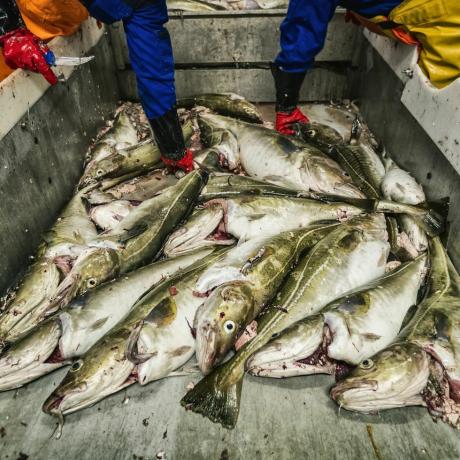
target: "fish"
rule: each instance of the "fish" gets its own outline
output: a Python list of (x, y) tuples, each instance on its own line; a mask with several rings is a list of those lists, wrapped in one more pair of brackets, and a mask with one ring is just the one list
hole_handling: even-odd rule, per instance
[(139, 176), (108, 188), (104, 187), (103, 182), (99, 188), (89, 193), (86, 198), (90, 205), (95, 205), (107, 204), (117, 200), (124, 200), (134, 202), (141, 202), (151, 198), (177, 183), (178, 179), (175, 175), (170, 173), (165, 169), (158, 169), (141, 176)]
[(311, 194), (307, 192), (303, 192), (257, 180), (251, 177), (232, 174), (220, 173), (216, 174), (211, 174), (207, 183), (202, 190), (199, 198), (200, 202), (204, 202), (218, 198), (225, 198), (238, 197), (242, 195), (262, 195), (266, 196), (270, 195), (315, 198), (316, 194)]
[(370, 358), (361, 362), (347, 377), (336, 384), (331, 390), (331, 398), (343, 408), (356, 412), (373, 413), (382, 410), (413, 405), (426, 406), (433, 418), (439, 418), (460, 429), (460, 361), (457, 351), (459, 346), (460, 302), (460, 286), (459, 277), (448, 257), (438, 237), (430, 241), (431, 268), (428, 293), (419, 306), (415, 314), (391, 345)]
[(161, 250), (165, 239), (173, 230), (188, 214), (191, 210), (208, 175), (204, 172), (197, 170), (183, 177), (175, 186), (171, 187), (162, 194), (145, 201), (129, 214), (117, 227), (110, 231), (100, 235), (90, 243), (88, 249), (79, 255), (67, 276), (62, 280), (45, 313), (46, 316), (65, 306), (74, 298), (79, 296), (103, 283), (144, 265), (155, 258)]
[(172, 259), (168, 259), (148, 265), (90, 291), (86, 295), (74, 300), (71, 304), (8, 346), (0, 356), (0, 392), (20, 387), (31, 381), (67, 364), (85, 353), (99, 340), (129, 314), (131, 308), (140, 297), (154, 286), (175, 273), (186, 268), (198, 260), (209, 255), (212, 249), (207, 249)]
[(346, 142), (341, 134), (333, 128), (319, 123), (295, 124), (295, 131), (298, 137), (315, 146), (332, 158), (349, 174), (353, 181), (368, 198), (380, 199), (380, 186), (385, 175), (385, 167), (381, 159), (368, 142), (364, 142), (360, 141), (362, 126), (358, 116), (352, 124), (351, 137), (349, 144)]
[(329, 303), (350, 291), (368, 283), (384, 274), (386, 262), (389, 252), (389, 246), (386, 240), (384, 216), (370, 215), (356, 217), (334, 229), (301, 258), (299, 263), (288, 276), (277, 294), (257, 318), (257, 329), (255, 337), (245, 343), (231, 359), (217, 367), (184, 396), (180, 403), (187, 409), (194, 411), (227, 428), (233, 428), (237, 421), (246, 362), (250, 356), (288, 327), (306, 317), (316, 314)]
[(89, 406), (110, 395), (136, 382), (144, 385), (153, 380), (165, 377), (173, 370), (185, 364), (194, 352), (194, 339), (190, 326), (196, 309), (205, 299), (193, 295), (193, 287), (198, 277), (208, 265), (223, 255), (226, 249), (220, 248), (164, 281), (143, 295), (132, 308), (128, 316), (117, 326), (100, 340), (73, 364), (63, 380), (43, 404), (43, 412), (62, 418), (66, 415)]
[[(149, 170), (160, 164), (161, 161), (159, 148), (152, 139), (150, 139), (124, 149), (116, 149), (110, 155), (92, 160), (88, 163), (78, 185), (79, 189), (92, 184), (96, 184), (104, 179), (122, 176), (134, 172), (138, 174)], [(185, 140), (187, 140), (193, 135), (193, 127), (191, 122), (187, 122), (182, 128)]]
[(61, 272), (67, 270), (68, 265), (81, 253), (88, 243), (98, 235), (95, 225), (88, 216), (85, 204), (82, 198), (88, 188), (75, 195), (65, 207), (53, 226), (44, 234), (33, 264), (29, 267), (11, 299), (6, 304), (0, 314), (0, 349), (2, 343), (13, 340), (24, 332), (24, 328), (35, 325), (47, 309), (51, 300), (56, 293), (61, 280)]
[(406, 234), (417, 252), (421, 253), (427, 251), (429, 243), (427, 234), (423, 227), (414, 219), (408, 215), (402, 215), (398, 217), (398, 221), (400, 225), (401, 230)]
[[(426, 197), (422, 186), (406, 171), (401, 168), (384, 152), (384, 156), (386, 172), (381, 184), (382, 195), (388, 200), (391, 200), (405, 204), (414, 205), (419, 205), (426, 202)], [(409, 216), (399, 216), (398, 221), (402, 231), (407, 235), (411, 244), (417, 252), (424, 252), (428, 246), (427, 231), (420, 224), (417, 220)]]
[(417, 205), (426, 202), (426, 197), (423, 188), (408, 172), (402, 169), (390, 158), (386, 156), (385, 164), (386, 172), (381, 184), (381, 188), (383, 195), (386, 199), (406, 204)]
[(94, 223), (103, 231), (112, 230), (118, 226), (119, 224), (135, 207), (130, 201), (124, 200), (116, 200), (109, 203), (93, 207), (90, 212), (90, 216)]
[(2, 348), (7, 340), (14, 340), (17, 335), (11, 331), (19, 327), (22, 321), (28, 321), (31, 316), (46, 310), (51, 299), (55, 293), (60, 282), (60, 274), (58, 269), (52, 260), (41, 259), (30, 266), (25, 276), (21, 282), (15, 295), (0, 315), (0, 348)]
[(309, 121), (308, 123), (294, 123), (293, 128), (295, 135), (307, 143), (311, 143), (327, 154), (333, 146), (345, 143), (345, 140), (341, 133), (332, 127), (325, 124), (313, 121)]
[(219, 203), (215, 203), (208, 206), (196, 208), (191, 215), (189, 219), (169, 236), (164, 245), (163, 251), (166, 256), (172, 258), (198, 248), (217, 246), (225, 246), (232, 245), (237, 241), (232, 236), (218, 230), (218, 228), (224, 218), (224, 211), (222, 207)]
[(138, 143), (138, 135), (137, 131), (126, 112), (122, 110), (115, 119), (111, 128), (100, 137), (92, 148), (90, 154), (91, 158), (94, 160), (99, 160), (113, 154), (118, 149), (126, 148), (134, 145)]
[(417, 296), (425, 275), (426, 258), (423, 254), (413, 261), (403, 264), (365, 287), (348, 294), (325, 307), (320, 314), (305, 319), (293, 325), (251, 357), (247, 364), (248, 373), (259, 376), (281, 378), (300, 375), (307, 375), (321, 373), (333, 374), (341, 371), (341, 361), (351, 365), (357, 365), (363, 360), (370, 357), (390, 344), (397, 336), (408, 313), (417, 304)]
[(311, 226), (324, 221), (342, 221), (363, 213), (362, 209), (343, 203), (324, 203), (319, 201), (293, 197), (275, 196), (237, 196), (230, 198), (207, 201), (201, 209), (197, 209), (193, 215), (191, 221), (186, 223), (170, 235), (165, 245), (165, 253), (170, 257), (175, 254), (194, 249), (205, 244), (220, 244), (232, 237), (242, 242), (261, 236), (272, 236), (282, 232)]
[(295, 138), (287, 137), (265, 127), (218, 115), (203, 113), (198, 115), (198, 121), (203, 138), (209, 138), (214, 145), (213, 132), (224, 130), (228, 131), (237, 139), (238, 151), (233, 152), (249, 176), (278, 185), (302, 191), (311, 191), (356, 198), (364, 197), (352, 182), (348, 174), (343, 171), (338, 164), (318, 149)]
[(235, 343), (237, 338), (255, 318), (277, 292), (283, 281), (302, 253), (313, 246), (339, 224), (317, 225), (309, 230), (296, 230), (282, 233), (273, 237), (265, 237), (252, 239), (232, 249), (221, 259), (208, 268), (199, 278), (194, 289), (197, 293), (204, 296), (213, 291), (196, 313), (194, 323), (196, 334), (196, 354), (199, 367), (203, 374), (208, 374), (215, 366), (223, 360)]
[(254, 104), (248, 101), (243, 97), (237, 94), (231, 93), (214, 94), (210, 93), (179, 99), (176, 106), (190, 109), (196, 106), (204, 106), (219, 114), (239, 119), (247, 122), (263, 124), (263, 118)]

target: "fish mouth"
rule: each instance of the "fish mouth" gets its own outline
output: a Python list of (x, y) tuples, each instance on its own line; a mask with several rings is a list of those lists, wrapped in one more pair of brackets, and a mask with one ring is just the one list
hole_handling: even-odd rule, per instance
[(354, 392), (358, 391), (363, 392), (376, 392), (378, 389), (378, 382), (375, 380), (358, 380), (356, 381), (345, 381), (339, 382), (330, 390), (330, 395), (333, 400), (340, 405), (344, 402), (345, 395), (348, 392)]
[(49, 308), (47, 314), (51, 314), (69, 304), (71, 300), (75, 297), (78, 291), (78, 287), (81, 280), (81, 275), (69, 273), (64, 279), (59, 286), (56, 292), (49, 302)]
[(205, 375), (209, 374), (212, 370), (217, 360), (216, 344), (217, 340), (217, 334), (210, 324), (206, 324), (201, 327), (197, 334), (196, 343), (196, 356), (199, 367), (202, 373)]
[(198, 228), (192, 228), (188, 229), (184, 227), (179, 229), (170, 236), (164, 247), (164, 253), (169, 257), (181, 255), (202, 247), (218, 245), (233, 245), (236, 240), (226, 233), (224, 223), (223, 212), (210, 217), (206, 223)]
[(45, 401), (45, 402), (42, 407), (43, 412), (48, 414), (50, 415), (57, 416), (62, 414), (62, 411), (60, 409), (61, 404), (64, 400), (64, 396), (52, 395)]

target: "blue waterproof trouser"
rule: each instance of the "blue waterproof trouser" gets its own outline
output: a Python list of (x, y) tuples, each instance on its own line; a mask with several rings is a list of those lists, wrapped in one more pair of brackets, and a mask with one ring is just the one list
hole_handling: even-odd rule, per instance
[(174, 79), (174, 62), (172, 48), (169, 33), (164, 26), (168, 19), (166, 0), (157, 0), (150, 2), (139, 8), (134, 8), (122, 0), (87, 0), (83, 2), (89, 10), (90, 15), (105, 23), (110, 24), (119, 20), (123, 20), (128, 46), (131, 65), (136, 75), (140, 99), (145, 112), (149, 119), (157, 118), (163, 115), (175, 105), (176, 99)]
[(371, 17), (379, 15), (387, 15), (395, 7), (400, 4), (403, 0), (290, 0), (286, 17), (280, 28), (281, 33), (280, 42), (281, 50), (274, 62), (285, 72), (304, 72), (310, 68), (316, 56), (323, 47), (326, 37), (328, 24), (332, 18), (337, 6), (342, 6), (367, 17)]

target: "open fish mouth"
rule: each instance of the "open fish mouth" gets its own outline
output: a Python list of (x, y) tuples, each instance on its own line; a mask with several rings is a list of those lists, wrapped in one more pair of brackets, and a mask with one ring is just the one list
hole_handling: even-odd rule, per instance
[(54, 296), (50, 299), (48, 311), (48, 314), (50, 314), (69, 304), (71, 300), (75, 297), (78, 291), (78, 287), (81, 281), (81, 275), (74, 273), (69, 273), (64, 279), (59, 286)]
[(62, 332), (60, 321), (52, 320), (38, 327), (21, 339), (5, 348), (0, 356), (0, 391), (5, 391), (23, 386), (27, 383), (67, 364), (69, 361), (63, 358), (60, 352), (59, 346), (59, 342)]
[(345, 405), (346, 401), (351, 400), (355, 395), (359, 400), (361, 404), (366, 400), (366, 396), (369, 396), (370, 403), (375, 396), (376, 395), (370, 396), (378, 391), (378, 382), (375, 380), (360, 380), (358, 381), (347, 381), (339, 382), (331, 389), (330, 394), (331, 398), (339, 405)]
[(224, 219), (224, 209), (218, 209), (214, 205), (214, 209), (204, 208), (203, 211), (205, 219), (200, 219), (199, 214), (196, 224), (180, 228), (173, 233), (168, 239), (164, 247), (164, 252), (168, 257), (177, 256), (194, 250), (202, 247), (218, 245), (234, 245), (235, 239), (226, 233)]
[(203, 325), (197, 330), (196, 345), (196, 358), (200, 369), (205, 376), (210, 373), (216, 362), (217, 357), (216, 348), (217, 334), (211, 324), (209, 323)]

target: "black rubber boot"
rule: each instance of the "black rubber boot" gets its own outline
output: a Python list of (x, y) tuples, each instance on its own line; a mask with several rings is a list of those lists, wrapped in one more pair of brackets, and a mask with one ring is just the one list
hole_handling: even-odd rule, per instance
[(185, 143), (181, 126), (177, 113), (176, 107), (174, 106), (162, 116), (154, 119), (150, 119), (149, 122), (154, 134), (155, 139), (158, 145), (161, 155), (166, 158), (172, 160), (177, 161), (183, 158), (186, 150)]
[(271, 63), (270, 66), (273, 77), (274, 77), (276, 93), (276, 111), (279, 112), (290, 113), (298, 106), (300, 89), (305, 78), (306, 72), (294, 72), (296, 73), (282, 71), (276, 64)]

